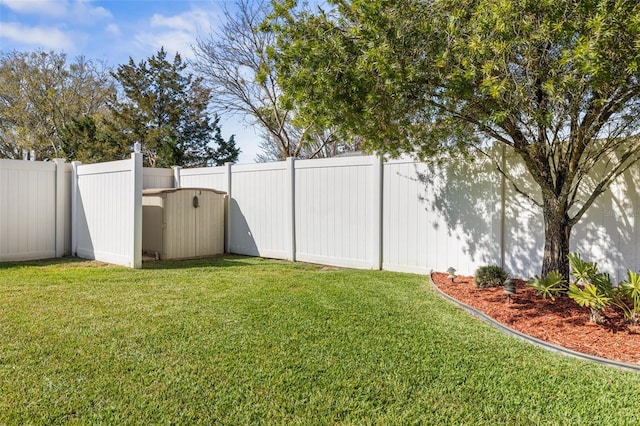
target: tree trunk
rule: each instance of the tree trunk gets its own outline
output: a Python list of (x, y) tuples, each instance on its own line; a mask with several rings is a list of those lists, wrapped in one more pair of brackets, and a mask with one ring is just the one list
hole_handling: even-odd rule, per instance
[(545, 200), (543, 211), (544, 213), (545, 241), (543, 260), (541, 275), (543, 277), (547, 276), (550, 272), (557, 271), (567, 280), (569, 279), (569, 263), (568, 256), (570, 249), (570, 237), (572, 228), (566, 208), (562, 206), (558, 207), (554, 199), (550, 202)]

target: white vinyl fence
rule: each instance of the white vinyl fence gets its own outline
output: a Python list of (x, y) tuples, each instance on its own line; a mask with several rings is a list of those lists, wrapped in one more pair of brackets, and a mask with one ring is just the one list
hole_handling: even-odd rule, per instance
[(72, 252), (83, 258), (93, 259), (138, 268), (142, 265), (142, 200), (143, 178), (142, 157), (141, 153), (133, 153), (131, 159), (104, 163), (85, 165), (74, 163), (75, 187), (72, 196)]
[[(489, 161), (477, 160), (473, 162), (458, 160), (434, 167), (408, 159), (381, 162), (375, 155), (313, 160), (289, 160), (277, 163), (176, 170), (178, 182), (184, 187), (200, 186), (229, 192), (227, 252), (351, 267), (422, 273), (454, 267), (461, 273), (472, 274), (480, 265), (502, 264), (508, 272), (516, 276), (529, 277), (539, 273), (544, 242), (544, 232), (541, 210), (516, 192), (511, 184), (504, 180)], [(601, 196), (573, 232), (572, 247), (620, 280), (625, 277), (627, 268), (640, 270), (640, 196), (634, 182), (640, 181), (640, 166), (636, 166), (619, 179), (610, 191)], [(519, 186), (531, 188), (532, 180), (516, 158), (504, 158), (516, 175)]]
[(62, 160), (51, 162), (35, 162), (0, 159), (0, 261), (17, 261), (58, 257), (70, 253), (70, 196), (71, 166)]
[(175, 184), (175, 180), (174, 171), (170, 169), (164, 169), (152, 168), (145, 167), (143, 170), (143, 189), (152, 188), (171, 188), (178, 187), (180, 186)]
[[(471, 272), (482, 264), (501, 262), (500, 228), (500, 180), (496, 173), (492, 181), (478, 181), (475, 176), (462, 176), (465, 185), (454, 188), (443, 184), (457, 178), (455, 170), (441, 170), (437, 173), (422, 164), (409, 160), (383, 162), (376, 156), (363, 156), (313, 160), (290, 160), (275, 163), (186, 170), (180, 170), (182, 186), (199, 186), (228, 191), (230, 196), (229, 211), (229, 252), (311, 262), (338, 266), (426, 273), (433, 269), (446, 270), (450, 265), (462, 272)], [(477, 210), (472, 197), (464, 195), (461, 191), (482, 194), (483, 210)]]
[(484, 264), (501, 264), (500, 227), (501, 210), (500, 196), (501, 182), (498, 176), (488, 171), (486, 180), (478, 179), (470, 169), (446, 165), (437, 170), (409, 160), (385, 162), (383, 184), (384, 204), (383, 217), (383, 265), (385, 269), (410, 272), (427, 273), (432, 269), (443, 271), (451, 266), (463, 273), (473, 272), (476, 268)]
[[(383, 162), (375, 156), (350, 157), (316, 160), (289, 160), (275, 163), (188, 169), (142, 169), (140, 160), (135, 153), (131, 160), (91, 165), (76, 165), (76, 180), (73, 186), (68, 164), (0, 160), (0, 260), (17, 260), (58, 256), (71, 252), (80, 256), (136, 267), (140, 266), (140, 200), (142, 187), (200, 187), (220, 190), (228, 193), (225, 246), (226, 252), (351, 267), (427, 273), (431, 270), (444, 270), (452, 266), (465, 275), (486, 264), (500, 264), (516, 276), (529, 277), (539, 273), (544, 237), (541, 211), (513, 190), (487, 161), (451, 161), (435, 168), (407, 159)], [(640, 270), (640, 195), (635, 183), (640, 181), (640, 165), (632, 168), (601, 196), (574, 230), (571, 246), (619, 280), (625, 278), (626, 268)], [(516, 158), (507, 157), (508, 167), (519, 175), (519, 185), (532, 187), (531, 179)], [(73, 232), (69, 232), (69, 194), (75, 194)]]
[(380, 269), (381, 220), (381, 191), (380, 182), (382, 167), (378, 159), (374, 157), (347, 157), (332, 159), (295, 161), (294, 195), (295, 199), (295, 234), (296, 260), (347, 267)]
[(614, 186), (600, 197), (578, 225), (574, 229), (572, 244), (573, 249), (579, 251), (585, 257), (598, 261), (598, 266), (602, 271), (611, 272), (613, 277), (618, 280), (627, 279), (626, 269), (629, 268), (636, 271), (640, 270), (640, 194), (638, 184), (640, 180), (640, 163), (635, 166), (617, 180)]
[(228, 205), (228, 210), (230, 238), (229, 252), (258, 256), (287, 259), (294, 260), (293, 256), (291, 216), (291, 171), (289, 167), (293, 160), (286, 162), (280, 162), (257, 165), (244, 165), (234, 166), (230, 184), (231, 196)]
[(193, 187), (212, 188), (227, 192), (227, 186), (229, 169), (230, 165), (225, 166), (215, 167), (184, 169), (178, 167), (174, 169), (176, 177), (177, 187)]

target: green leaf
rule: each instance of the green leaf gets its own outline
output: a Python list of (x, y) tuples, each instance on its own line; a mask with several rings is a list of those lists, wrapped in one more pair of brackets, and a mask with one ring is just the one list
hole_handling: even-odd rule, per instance
[(633, 304), (633, 312), (640, 312), (640, 273), (637, 273), (631, 270), (628, 270), (628, 281), (625, 281), (620, 284), (620, 290), (623, 295), (631, 300)]
[(572, 270), (572, 274), (576, 279), (580, 283), (590, 283), (597, 273), (597, 267), (596, 263), (587, 262), (581, 259), (579, 253), (570, 253), (568, 256)]
[(555, 295), (565, 290), (566, 290), (566, 282), (561, 274), (557, 271), (553, 271), (543, 278), (536, 276), (527, 283), (527, 285), (535, 289), (543, 299), (548, 297), (555, 301)]
[(591, 284), (585, 284), (583, 289), (581, 289), (575, 284), (571, 282), (567, 295), (583, 307), (593, 308), (603, 312), (604, 310), (611, 300), (612, 299), (598, 291), (597, 287)]

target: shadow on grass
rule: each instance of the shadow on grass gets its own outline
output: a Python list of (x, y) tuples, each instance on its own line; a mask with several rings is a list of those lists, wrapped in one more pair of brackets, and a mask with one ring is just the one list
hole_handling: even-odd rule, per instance
[(70, 265), (84, 262), (88, 261), (77, 257), (67, 256), (60, 258), (45, 259), (39, 260), (20, 261), (6, 262), (0, 262), (0, 270), (9, 269), (29, 267), (42, 267), (58, 265)]
[[(249, 256), (235, 255), (225, 255), (213, 257), (195, 259), (147, 262), (143, 262), (143, 269), (148, 270), (179, 269), (185, 269), (197, 267), (201, 268), (212, 267), (212, 268), (246, 266), (255, 265), (268, 260)], [(107, 266), (118, 266), (102, 262), (89, 260), (71, 256), (66, 257), (38, 260), (7, 262), (0, 262), (0, 270), (5, 270), (29, 267), (38, 267), (59, 266), (63, 268), (67, 266), (72, 267), (84, 263), (94, 267)]]
[(234, 255), (224, 255), (219, 256), (195, 259), (175, 260), (166, 260), (147, 262), (143, 263), (143, 269), (153, 270), (174, 269), (185, 269), (197, 267), (216, 267), (228, 267), (249, 266), (258, 264), (269, 260), (250, 256)]

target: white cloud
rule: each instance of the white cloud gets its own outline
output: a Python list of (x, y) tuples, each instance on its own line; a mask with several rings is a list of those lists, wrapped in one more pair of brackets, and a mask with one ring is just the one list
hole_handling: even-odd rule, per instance
[(91, 7), (91, 0), (77, 0), (73, 5), (71, 9), (73, 16), (79, 21), (107, 19), (112, 18), (112, 13), (103, 7)]
[(195, 43), (197, 36), (202, 30), (210, 28), (211, 22), (211, 15), (202, 9), (192, 8), (191, 10), (171, 16), (167, 16), (159, 14), (154, 14), (148, 22), (148, 27), (144, 30), (138, 32), (134, 37), (141, 51), (148, 51), (152, 48), (154, 53), (158, 51), (163, 46), (169, 55), (173, 55), (176, 51), (180, 53), (183, 59), (192, 59), (194, 55), (192, 47)]
[(30, 27), (16, 23), (6, 22), (0, 22), (0, 40), (7, 39), (17, 44), (48, 49), (59, 50), (71, 50), (74, 46), (73, 38), (68, 34), (56, 28), (50, 27)]
[(158, 14), (154, 14), (151, 19), (151, 27), (160, 28), (165, 28), (174, 30), (183, 31), (194, 34), (202, 28), (205, 28), (209, 26), (210, 19), (208, 13), (199, 9), (193, 9), (178, 15), (168, 17)]
[(63, 16), (67, 13), (68, 7), (68, 2), (65, 0), (0, 0), (0, 5), (3, 5), (17, 13), (24, 14), (33, 14), (58, 17)]
[(19, 14), (26, 15), (34, 15), (58, 18), (71, 17), (79, 22), (90, 22), (99, 19), (111, 18), (112, 14), (108, 10), (103, 7), (92, 7), (92, 0), (76, 0), (72, 2), (65, 0), (0, 0), (0, 4)]
[(167, 53), (168, 57), (172, 59), (176, 52), (180, 53), (182, 59), (192, 59), (194, 55), (191, 47), (195, 42), (194, 37), (188, 33), (179, 31), (164, 31), (155, 33), (151, 32), (141, 32), (136, 35), (135, 40), (142, 50), (147, 51), (152, 48), (154, 55), (162, 46)]
[(108, 33), (115, 35), (120, 35), (120, 27), (116, 24), (115, 24), (111, 23), (113, 24), (109, 24), (105, 27), (105, 31)]

